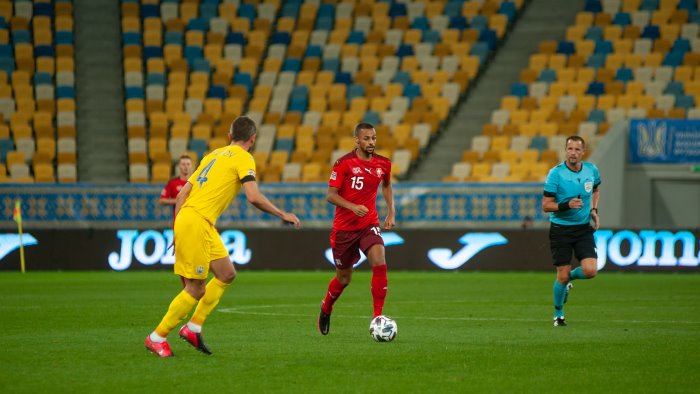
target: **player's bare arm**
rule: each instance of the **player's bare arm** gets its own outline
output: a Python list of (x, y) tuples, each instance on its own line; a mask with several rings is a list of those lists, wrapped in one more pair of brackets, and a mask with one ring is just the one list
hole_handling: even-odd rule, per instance
[(600, 195), (599, 186), (593, 190), (591, 198), (591, 218), (593, 221), (593, 228), (597, 230), (600, 226), (600, 220), (598, 210), (598, 206)]
[(183, 187), (178, 194), (178, 195), (175, 200), (175, 209), (174, 213), (176, 218), (182, 206), (188, 197), (192, 189), (192, 184), (188, 182)]
[(279, 217), (286, 223), (292, 224), (296, 228), (300, 228), (300, 221), (294, 213), (282, 211), (266, 198), (260, 191), (255, 181), (249, 181), (242, 184), (248, 202), (261, 210)]
[(393, 193), (393, 188), (390, 180), (382, 182), (382, 193), (386, 203), (388, 212), (387, 211), (387, 216), (384, 222), (384, 229), (388, 230), (392, 229), (395, 225), (395, 211)]
[(547, 196), (543, 196), (542, 208), (544, 212), (557, 212), (562, 210), (561, 204), (563, 204), (569, 207), (569, 209), (579, 209), (583, 206), (583, 202), (580, 198), (576, 197), (569, 200), (561, 203), (557, 203), (553, 197)]
[(164, 205), (175, 205), (177, 200), (175, 199), (177, 198), (160, 198), (159, 200), (159, 204)]
[(370, 211), (366, 206), (354, 204), (342, 197), (338, 193), (339, 189), (334, 187), (329, 187), (327, 194), (327, 201), (337, 206), (350, 210), (359, 217), (363, 217)]

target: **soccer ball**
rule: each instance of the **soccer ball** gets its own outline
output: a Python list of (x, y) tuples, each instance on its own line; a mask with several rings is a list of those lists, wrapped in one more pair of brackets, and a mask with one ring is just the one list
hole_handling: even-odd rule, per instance
[(371, 321), (369, 329), (370, 334), (373, 340), (379, 342), (389, 342), (395, 339), (397, 332), (397, 325), (395, 321), (389, 317), (383, 315), (379, 315), (381, 316), (374, 317)]

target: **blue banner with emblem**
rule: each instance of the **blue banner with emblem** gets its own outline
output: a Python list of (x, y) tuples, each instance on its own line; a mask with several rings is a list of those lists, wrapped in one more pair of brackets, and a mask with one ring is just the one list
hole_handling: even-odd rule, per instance
[(678, 120), (647, 119), (630, 121), (629, 146), (629, 159), (631, 163), (700, 163), (700, 120)]

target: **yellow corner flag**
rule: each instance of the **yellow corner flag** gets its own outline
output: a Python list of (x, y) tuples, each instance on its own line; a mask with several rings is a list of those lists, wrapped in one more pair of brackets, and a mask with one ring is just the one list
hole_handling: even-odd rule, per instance
[(16, 200), (13, 215), (13, 220), (17, 223), (18, 227), (19, 238), (20, 244), (20, 254), (21, 272), (25, 274), (25, 263), (23, 243), (22, 236), (22, 225), (21, 204), (21, 200)]

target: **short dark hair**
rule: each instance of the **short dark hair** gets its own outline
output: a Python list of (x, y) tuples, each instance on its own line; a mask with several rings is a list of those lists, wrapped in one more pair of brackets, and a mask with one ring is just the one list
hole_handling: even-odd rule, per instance
[(233, 141), (246, 141), (257, 132), (257, 129), (254, 121), (250, 118), (246, 116), (240, 116), (234, 120), (230, 128), (229, 133), (231, 136)]
[(362, 122), (358, 124), (357, 124), (354, 130), (354, 136), (357, 137), (358, 137), (361, 130), (370, 129), (374, 129), (375, 127), (371, 124), (366, 122)]
[(183, 154), (179, 157), (178, 162), (184, 159), (191, 160), (189, 161), (193, 161), (191, 157), (187, 154)]
[(568, 142), (570, 141), (574, 141), (581, 142), (582, 144), (582, 146), (585, 150), (586, 144), (585, 140), (581, 137), (577, 135), (572, 135), (574, 136), (571, 136), (566, 139), (566, 143), (568, 146)]

